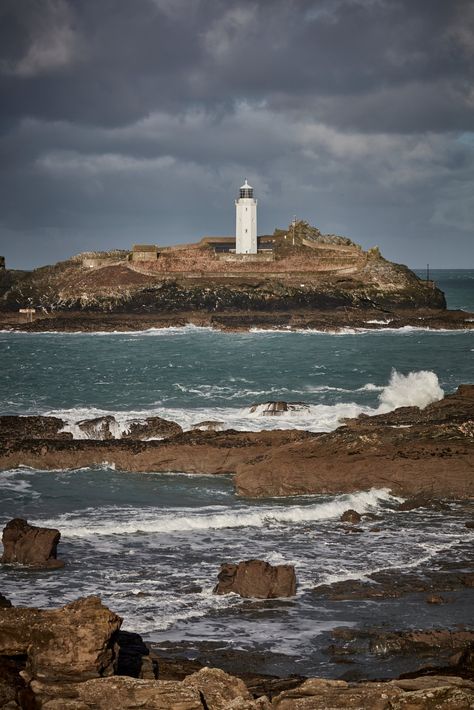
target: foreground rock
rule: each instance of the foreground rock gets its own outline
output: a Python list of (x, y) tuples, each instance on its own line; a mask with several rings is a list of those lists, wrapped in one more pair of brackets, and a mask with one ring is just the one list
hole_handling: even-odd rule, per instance
[(58, 687), (34, 680), (31, 685), (37, 700), (45, 710), (109, 710), (135, 710), (140, 707), (149, 710), (271, 710), (271, 705), (265, 697), (254, 701), (244, 682), (218, 669), (204, 668), (198, 672), (188, 676), (182, 681), (139, 680), (126, 677), (101, 678), (68, 685), (64, 696), (58, 695)]
[(122, 622), (121, 618), (102, 605), (99, 597), (87, 597), (68, 604), (60, 609), (48, 610), (41, 610), (33, 608), (9, 608), (0, 610), (0, 656), (26, 657), (25, 666), (26, 675), (32, 679), (39, 678), (46, 683), (56, 683), (81, 681), (91, 678), (111, 675), (114, 671), (114, 664), (117, 653), (114, 636)]
[[(156, 680), (150, 663), (148, 677), (144, 678), (137, 660), (148, 651), (138, 635), (119, 632), (122, 619), (102, 605), (98, 597), (87, 597), (55, 610), (42, 610), (31, 608), (0, 608), (0, 709), (11, 710), (16, 708), (58, 710), (103, 710), (145, 707), (151, 710), (183, 710), (224, 709), (261, 710), (270, 707), (265, 699), (255, 702), (244, 683), (220, 670), (207, 668), (188, 676), (181, 682)], [(136, 678), (114, 675), (131, 671)]]
[(57, 558), (57, 546), (60, 540), (60, 530), (39, 527), (28, 524), (26, 520), (19, 518), (9, 521), (3, 531), (2, 539), (4, 550), (0, 562), (4, 564), (18, 564), (41, 568), (51, 569), (64, 567), (64, 562)]
[(218, 577), (219, 582), (214, 589), (214, 594), (227, 594), (232, 592), (244, 597), (265, 599), (283, 597), (293, 597), (296, 593), (296, 577), (293, 565), (281, 565), (273, 566), (266, 562), (259, 560), (250, 560), (234, 564), (222, 564)]
[(399, 680), (382, 683), (348, 683), (344, 681), (338, 681), (318, 679), (310, 679), (297, 688), (282, 693), (273, 700), (272, 707), (276, 710), (335, 710), (341, 708), (350, 708), (356, 710), (468, 710), (473, 707), (474, 695), (474, 682), (454, 677), (434, 676), (430, 678), (418, 678), (411, 680)]
[[(151, 710), (296, 710), (358, 708), (367, 710), (433, 710), (444, 708), (455, 710), (472, 709), (474, 701), (474, 683), (470, 680), (453, 674), (456, 670), (465, 676), (472, 664), (472, 652), (465, 651), (457, 665), (448, 667), (442, 675), (433, 671), (423, 676), (381, 683), (354, 683), (316, 679), (290, 681), (291, 686), (274, 695), (270, 701), (266, 696), (253, 697), (244, 681), (218, 669), (206, 668), (194, 671), (195, 663), (189, 666), (190, 673), (184, 669), (180, 680), (156, 680), (152, 664), (148, 664), (145, 676), (137, 660), (146, 655), (147, 649), (137, 634), (120, 632), (121, 618), (102, 605), (98, 597), (87, 597), (55, 610), (42, 610), (31, 608), (0, 608), (0, 710), (118, 710), (144, 708)], [(116, 674), (131, 672), (135, 677)], [(271, 683), (275, 690), (279, 683)]]

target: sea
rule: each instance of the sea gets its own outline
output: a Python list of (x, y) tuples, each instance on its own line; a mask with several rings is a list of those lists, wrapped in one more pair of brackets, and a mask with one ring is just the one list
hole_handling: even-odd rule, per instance
[[(394, 586), (402, 573), (465, 565), (473, 535), (463, 524), (474, 512), (463, 502), (450, 502), (445, 510), (397, 511), (400, 500), (388, 488), (357, 492), (351, 495), (298, 497), (252, 500), (236, 497), (231, 476), (117, 472), (105, 461), (99, 467), (49, 471), (20, 468), (0, 471), (0, 525), (17, 516), (35, 524), (61, 529), (59, 557), (67, 562), (63, 570), (41, 572), (5, 565), (0, 569), (0, 591), (15, 604), (53, 608), (92, 593), (124, 618), (123, 629), (137, 632), (163, 652), (208, 660), (225, 659), (231, 668), (251, 657), (253, 669), (268, 673), (345, 677), (354, 670), (338, 664), (326, 650), (335, 627), (429, 628), (454, 627), (469, 618), (469, 597), (459, 593), (453, 603), (439, 606), (420, 603), (419, 594), (388, 601), (328, 601), (316, 592), (319, 585), (364, 578), (377, 570), (392, 573)], [(367, 328), (332, 333), (253, 330), (245, 333), (229, 333), (194, 327), (155, 329), (133, 333), (0, 333), (0, 414), (50, 414), (64, 419), (65, 429), (83, 437), (76, 421), (112, 413), (116, 419), (115, 436), (120, 436), (133, 420), (158, 415), (177, 422), (186, 430), (204, 421), (216, 422), (215, 427), (242, 430), (289, 428), (325, 432), (334, 430), (345, 417), (386, 412), (403, 405), (425, 406), (454, 391), (460, 383), (474, 383), (474, 330), (438, 331), (410, 327), (372, 331), (369, 316)], [(212, 594), (221, 563), (254, 558), (295, 565), (298, 587), (295, 599), (260, 601)], [(474, 317), (474, 270), (441, 270), (430, 273), (446, 294), (449, 307), (466, 311), (466, 322)], [(346, 535), (337, 520), (347, 508), (378, 516), (382, 532), (374, 535), (364, 523), (362, 534)], [(400, 663), (384, 655), (372, 660), (366, 675), (389, 677), (400, 670)], [(308, 404), (277, 417), (265, 416), (263, 404), (271, 399)]]

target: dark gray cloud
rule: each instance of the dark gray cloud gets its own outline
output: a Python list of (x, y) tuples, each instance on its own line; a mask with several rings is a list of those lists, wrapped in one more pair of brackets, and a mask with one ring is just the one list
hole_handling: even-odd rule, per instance
[(204, 233), (232, 233), (234, 194), (244, 174), (254, 182), (259, 198), (260, 233), (288, 222), (294, 212), (328, 231), (342, 232), (369, 246), (377, 242), (388, 257), (415, 264), (466, 265), (473, 262), (474, 126), (474, 7), (470, 0), (167, 0), (3, 0), (0, 11), (0, 249), (10, 264), (21, 267), (55, 260), (84, 249), (126, 246), (136, 241), (175, 242), (199, 238)]

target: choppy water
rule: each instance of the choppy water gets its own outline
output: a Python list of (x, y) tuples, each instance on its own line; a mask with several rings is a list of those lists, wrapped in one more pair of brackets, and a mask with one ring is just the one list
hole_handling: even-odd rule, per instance
[[(311, 593), (315, 584), (360, 577), (381, 569), (416, 569), (466, 559), (466, 545), (473, 535), (462, 526), (470, 511), (453, 504), (448, 512), (396, 512), (396, 501), (387, 490), (333, 497), (314, 496), (253, 502), (236, 499), (229, 477), (123, 473), (104, 468), (46, 472), (21, 469), (0, 472), (0, 525), (15, 515), (62, 530), (60, 556), (68, 562), (65, 570), (39, 573), (4, 566), (0, 571), (0, 590), (18, 604), (56, 606), (84, 594), (96, 593), (125, 618), (124, 628), (138, 631), (156, 642), (183, 642), (189, 650), (205, 641), (226, 648), (265, 652), (267, 672), (334, 675), (334, 669), (318, 647), (318, 639), (334, 626), (380, 622), (405, 627), (455, 624), (466, 620), (464, 601), (439, 608), (405, 599), (388, 607), (371, 602), (327, 603)], [(71, 422), (101, 413), (115, 413), (122, 429), (130, 418), (158, 414), (178, 421), (185, 427), (209, 418), (240, 429), (294, 427), (326, 431), (338, 425), (340, 417), (386, 410), (405, 404), (426, 405), (474, 378), (474, 332), (432, 332), (413, 330), (333, 335), (317, 333), (267, 333), (227, 334), (190, 328), (131, 334), (0, 334), (1, 365), (0, 396), (2, 413), (54, 413)], [(221, 562), (252, 558), (295, 564), (299, 585), (295, 600), (259, 603), (211, 594)], [(370, 533), (368, 522), (360, 535), (346, 535), (337, 525), (338, 516), (349, 507), (382, 515), (383, 533)], [(276, 419), (249, 413), (249, 405), (271, 399), (302, 400), (311, 407)], [(454, 305), (474, 310), (474, 272), (442, 274), (448, 284), (453, 282)]]

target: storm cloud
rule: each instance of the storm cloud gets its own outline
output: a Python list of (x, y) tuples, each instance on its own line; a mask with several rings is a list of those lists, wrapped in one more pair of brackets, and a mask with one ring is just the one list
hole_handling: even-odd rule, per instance
[(349, 236), (367, 247), (378, 244), (386, 257), (415, 266), (474, 266), (474, 4), (468, 0), (127, 0), (3, 0), (0, 12), (0, 250), (11, 267), (25, 268), (54, 261), (88, 249), (125, 248), (138, 241), (165, 244), (196, 240), (204, 234), (232, 234), (234, 227), (233, 199), (244, 176), (253, 184), (259, 201), (259, 234), (287, 224), (294, 214), (325, 230)]

